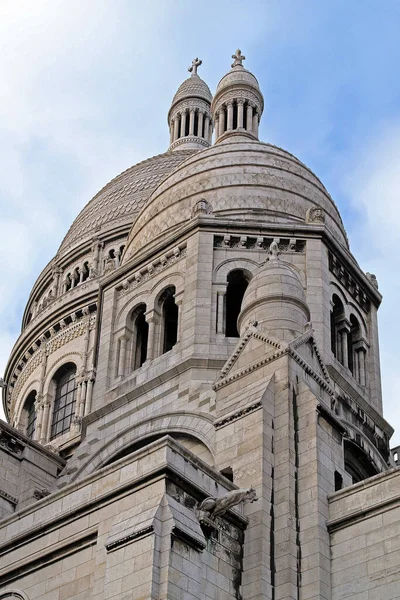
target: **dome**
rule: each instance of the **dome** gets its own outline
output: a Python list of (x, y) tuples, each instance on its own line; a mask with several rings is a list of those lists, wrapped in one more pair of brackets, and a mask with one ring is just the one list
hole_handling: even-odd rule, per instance
[[(292, 266), (280, 260), (276, 255), (271, 254), (268, 261), (261, 267), (251, 280), (245, 292), (238, 321), (238, 328), (242, 336), (249, 322), (257, 321), (261, 328), (280, 339), (289, 341), (304, 332), (304, 327), (309, 319), (309, 310), (307, 305), (305, 292), (298, 275)], [(277, 247), (277, 243), (273, 242), (272, 246)]]
[(246, 86), (255, 88), (259, 93), (260, 91), (258, 82), (255, 76), (251, 72), (247, 70), (243, 67), (236, 66), (230, 71), (222, 77), (217, 87), (215, 95), (216, 96), (227, 89), (237, 86)]
[(211, 103), (212, 99), (212, 95), (210, 90), (207, 84), (196, 74), (192, 74), (189, 78), (184, 81), (179, 87), (173, 98), (171, 108), (178, 102), (184, 99), (196, 97), (204, 100)]
[(125, 261), (145, 247), (151, 247), (170, 232), (175, 235), (192, 217), (192, 212), (196, 203), (204, 198), (212, 206), (214, 218), (228, 218), (232, 220), (244, 220), (268, 224), (278, 223), (304, 226), (311, 210), (318, 210), (319, 217), (338, 242), (347, 247), (347, 240), (340, 214), (332, 199), (319, 179), (303, 164), (291, 154), (275, 146), (249, 139), (236, 133), (224, 141), (191, 156), (155, 189), (145, 208), (141, 212), (131, 230), (125, 251)]
[(114, 229), (119, 225), (131, 224), (135, 216), (140, 210), (158, 183), (170, 173), (183, 161), (192, 154), (194, 150), (186, 150), (174, 152), (167, 152), (148, 159), (131, 167), (116, 177), (97, 193), (94, 197), (82, 210), (69, 229), (58, 251), (58, 255), (61, 255), (84, 240), (105, 231)]

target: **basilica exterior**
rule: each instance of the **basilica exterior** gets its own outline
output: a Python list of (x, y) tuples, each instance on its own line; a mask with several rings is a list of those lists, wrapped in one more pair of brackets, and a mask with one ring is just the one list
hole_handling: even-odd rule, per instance
[(12, 351), (4, 376), (3, 401), (8, 423), (0, 423), (0, 600), (45, 600), (392, 600), (400, 597), (400, 475), (398, 449), (391, 453), (388, 446), (393, 430), (383, 417), (377, 315), (381, 299), (375, 275), (363, 272), (351, 252), (339, 210), (318, 177), (291, 153), (257, 139), (264, 104), (257, 78), (243, 66), (244, 56), (237, 50), (230, 70), (221, 78), (214, 95), (197, 72), (202, 61), (194, 59), (189, 76), (178, 88), (168, 113), (170, 145), (166, 152), (133, 166), (112, 180), (85, 206), (72, 225), (53, 260), (45, 268), (34, 285), (23, 316), (22, 331)]

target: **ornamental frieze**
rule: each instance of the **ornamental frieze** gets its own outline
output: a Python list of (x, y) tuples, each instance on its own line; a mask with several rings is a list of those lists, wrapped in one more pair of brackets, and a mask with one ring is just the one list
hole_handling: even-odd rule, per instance
[(366, 293), (344, 265), (332, 252), (329, 252), (329, 269), (361, 308), (367, 313), (370, 311), (370, 301)]
[(174, 248), (172, 252), (167, 253), (151, 262), (128, 277), (117, 291), (117, 296), (119, 297), (123, 296), (137, 287), (143, 282), (147, 281), (173, 264), (174, 264), (186, 256), (186, 245)]
[(293, 238), (276, 238), (259, 236), (233, 235), (227, 234), (225, 235), (214, 235), (214, 248), (231, 248), (263, 250), (268, 250), (274, 240), (278, 245), (279, 253), (305, 253), (306, 241)]

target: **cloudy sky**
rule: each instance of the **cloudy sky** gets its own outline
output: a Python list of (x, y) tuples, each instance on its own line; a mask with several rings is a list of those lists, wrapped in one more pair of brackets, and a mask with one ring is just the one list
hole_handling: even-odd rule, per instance
[(400, 296), (400, 66), (400, 1), (394, 0), (201, 0), (0, 0), (0, 215), (0, 374), (4, 369), (9, 351), (18, 335), (23, 309), (34, 280), (55, 252), (71, 222), (88, 200), (112, 177), (138, 161), (165, 150), (168, 144), (167, 113), (172, 97), (195, 55), (203, 60), (200, 74), (214, 91), (219, 78), (229, 69), (233, 52), (239, 46), (247, 58), (245, 65), (258, 76), (266, 104), (259, 137), (291, 151), (319, 175), (341, 210), (352, 248), (363, 269), (376, 274), (384, 300), (380, 313), (380, 330), (385, 416), (398, 431), (391, 443), (400, 445), (400, 372), (398, 340), (400, 336), (399, 300)]

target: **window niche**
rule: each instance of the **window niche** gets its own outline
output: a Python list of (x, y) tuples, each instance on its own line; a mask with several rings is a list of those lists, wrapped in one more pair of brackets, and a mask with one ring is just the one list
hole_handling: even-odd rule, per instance
[(244, 295), (249, 283), (249, 275), (239, 268), (230, 272), (227, 277), (227, 286), (225, 300), (225, 336), (238, 338), (239, 334), (237, 326), (237, 321), (239, 316)]
[(170, 286), (164, 291), (160, 297), (159, 304), (161, 311), (161, 355), (169, 351), (174, 347), (178, 340), (178, 307), (175, 301), (175, 296), (176, 290), (175, 286)]
[(133, 371), (141, 367), (147, 358), (148, 340), (149, 326), (145, 318), (146, 308), (146, 304), (140, 304), (134, 311), (131, 318), (133, 327), (132, 330), (132, 360), (131, 367)]
[(36, 420), (37, 416), (35, 404), (37, 394), (36, 390), (32, 390), (28, 395), (24, 403), (22, 412), (21, 416), (20, 425), (21, 429), (25, 434), (28, 437), (33, 440), (35, 439), (36, 424)]
[(76, 366), (72, 363), (67, 363), (60, 368), (53, 377), (52, 384), (54, 396), (54, 402), (52, 419), (50, 437), (53, 439), (61, 435), (69, 430), (75, 413), (76, 397), (77, 384), (76, 383)]

